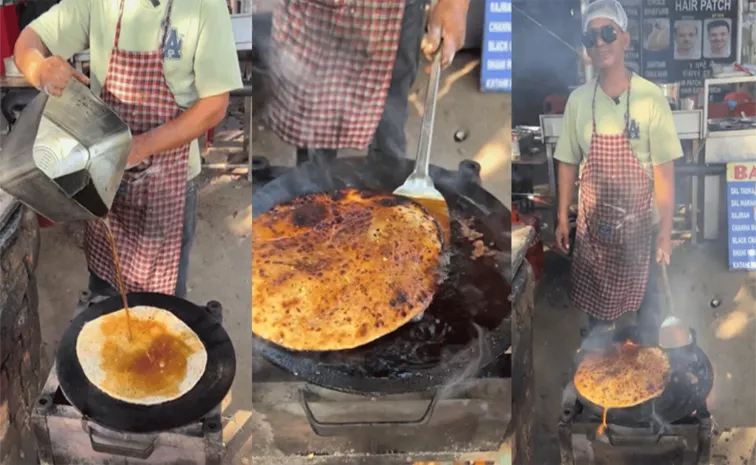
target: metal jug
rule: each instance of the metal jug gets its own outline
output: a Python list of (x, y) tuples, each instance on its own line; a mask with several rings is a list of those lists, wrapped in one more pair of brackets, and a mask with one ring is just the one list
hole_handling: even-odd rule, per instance
[(39, 214), (54, 222), (95, 219), (105, 217), (111, 207), (124, 173), (131, 142), (131, 134), (127, 124), (86, 86), (72, 79), (60, 97), (52, 97), (42, 93), (36, 96), (20, 115), (0, 152), (0, 187)]

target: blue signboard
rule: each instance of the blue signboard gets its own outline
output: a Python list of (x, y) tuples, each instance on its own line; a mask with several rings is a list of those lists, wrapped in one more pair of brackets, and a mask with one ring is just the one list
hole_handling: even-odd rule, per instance
[(484, 92), (489, 91), (510, 92), (512, 85), (512, 1), (504, 1), (486, 0), (485, 21), (483, 39), (481, 71), (481, 87)]
[(727, 167), (727, 194), (729, 261), (730, 269), (756, 271), (756, 162), (750, 163), (730, 163)]

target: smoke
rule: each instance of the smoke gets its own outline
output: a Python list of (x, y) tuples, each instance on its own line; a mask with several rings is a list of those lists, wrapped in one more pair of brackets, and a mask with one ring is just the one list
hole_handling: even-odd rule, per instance
[[(463, 383), (467, 380), (474, 377), (481, 371), (484, 360), (492, 360), (492, 352), (489, 344), (486, 338), (487, 333), (483, 328), (473, 322), (473, 326), (477, 334), (475, 347), (473, 351), (475, 355), (472, 360), (465, 362), (468, 356), (468, 350), (462, 350), (444, 362), (452, 370), (456, 370), (453, 374), (438, 390), (436, 394), (438, 399), (449, 398), (454, 396), (463, 389)], [(458, 369), (461, 365), (462, 369)]]

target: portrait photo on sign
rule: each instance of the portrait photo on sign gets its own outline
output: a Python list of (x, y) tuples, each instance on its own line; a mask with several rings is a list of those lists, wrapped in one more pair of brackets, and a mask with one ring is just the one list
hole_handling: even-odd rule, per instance
[(695, 60), (701, 58), (701, 35), (702, 25), (701, 21), (695, 20), (678, 20), (674, 22), (674, 60)]
[(732, 21), (728, 18), (717, 18), (713, 19), (708, 19), (704, 20), (704, 29), (707, 40), (704, 40), (703, 53), (704, 58), (717, 59), (723, 59), (730, 58), (731, 53)]
[(631, 41), (640, 41), (640, 25), (638, 19), (628, 19), (628, 23), (627, 27), (628, 33), (629, 31)]
[(645, 50), (652, 51), (659, 51), (667, 49), (669, 47), (670, 37), (670, 22), (668, 18), (643, 19), (643, 46)]

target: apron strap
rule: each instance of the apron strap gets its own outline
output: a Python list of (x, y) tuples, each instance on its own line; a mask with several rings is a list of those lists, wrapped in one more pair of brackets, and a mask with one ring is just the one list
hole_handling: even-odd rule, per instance
[[(159, 44), (159, 49), (162, 55), (163, 47), (170, 24), (170, 17), (172, 9), (173, 0), (168, 0), (165, 15), (161, 24), (162, 29)], [(115, 32), (113, 47), (114, 49), (118, 49), (121, 30), (124, 7), (125, 0), (120, 0), (119, 5), (119, 12)]]
[(173, 0), (168, 0), (166, 8), (166, 13), (163, 19), (162, 26), (161, 36), (160, 40), (159, 45), (160, 56), (163, 57), (163, 49), (170, 25), (170, 17), (172, 10)]
[[(624, 133), (629, 135), (629, 131), (630, 117), (629, 115), (630, 111), (630, 99), (632, 83), (632, 79), (633, 73), (631, 72), (630, 78), (627, 91), (626, 104), (625, 120), (625, 124)], [(595, 116), (596, 110), (596, 106), (595, 106), (597, 90), (599, 85), (599, 80), (597, 77), (594, 89), (592, 99), (592, 131), (595, 135), (596, 131), (596, 120)]]
[(119, 5), (119, 11), (118, 18), (116, 26), (113, 47), (113, 49), (118, 49), (119, 42), (121, 29), (121, 26), (125, 0), (120, 0)]

